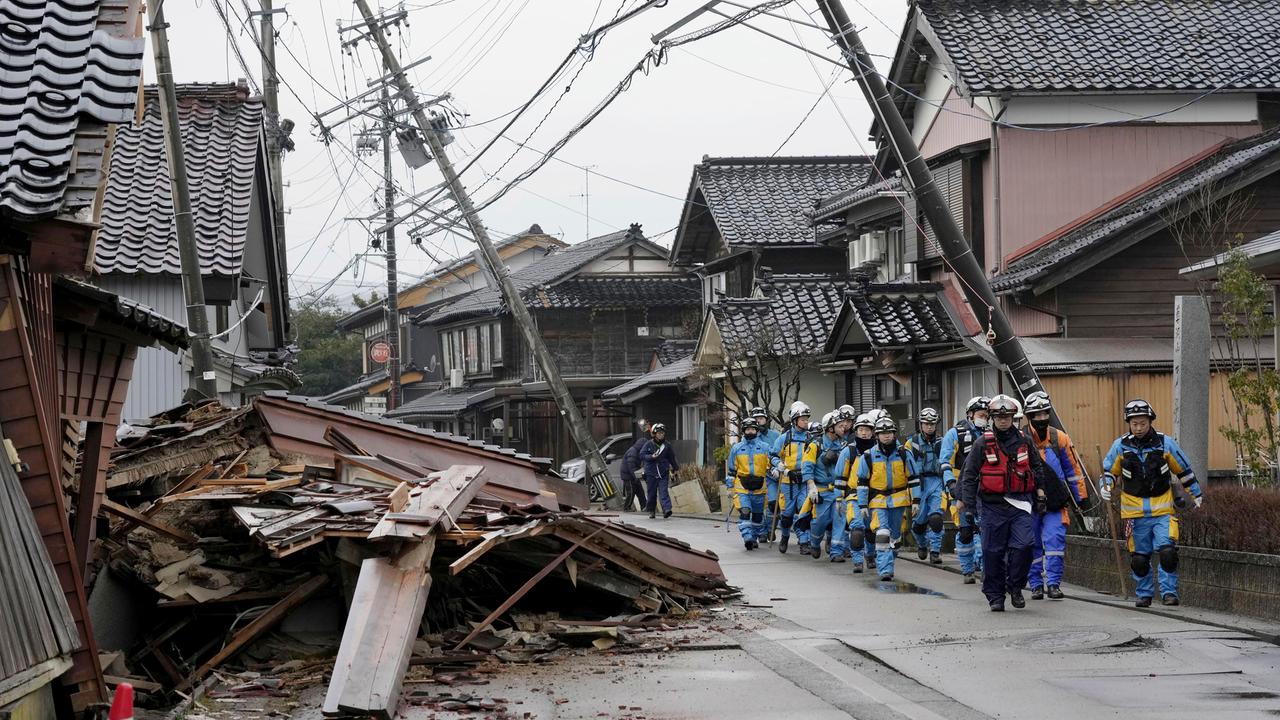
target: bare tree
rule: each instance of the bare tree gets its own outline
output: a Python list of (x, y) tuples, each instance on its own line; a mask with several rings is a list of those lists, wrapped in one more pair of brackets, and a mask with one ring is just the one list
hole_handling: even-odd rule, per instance
[(727, 425), (732, 417), (743, 418), (754, 406), (765, 409), (771, 420), (781, 426), (789, 420), (788, 410), (791, 403), (798, 398), (803, 374), (816, 366), (816, 354), (803, 345), (802, 338), (793, 328), (782, 328), (761, 318), (762, 322), (753, 327), (742, 337), (736, 337), (732, 343), (726, 342), (724, 362), (720, 367), (701, 366), (695, 371), (699, 380), (708, 390), (707, 401), (711, 411), (719, 413)]

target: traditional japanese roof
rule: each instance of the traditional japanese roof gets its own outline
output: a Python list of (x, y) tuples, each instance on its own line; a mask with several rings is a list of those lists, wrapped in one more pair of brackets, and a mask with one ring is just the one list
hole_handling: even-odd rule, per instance
[(804, 274), (773, 275), (759, 279), (756, 283), (762, 297), (750, 299), (724, 299), (710, 305), (708, 309), (715, 322), (726, 352), (733, 358), (741, 359), (767, 346), (771, 353), (782, 355), (812, 354), (822, 352), (842, 304), (844, 292), (855, 287), (858, 281), (849, 275)]
[[(538, 291), (546, 291), (579, 272), (596, 260), (629, 243), (636, 242), (647, 244), (650, 248), (661, 252), (661, 248), (648, 242), (637, 223), (627, 229), (590, 239), (555, 252), (511, 274), (512, 281), (527, 303), (535, 305)], [(453, 302), (418, 316), (417, 322), (431, 325), (459, 320), (476, 315), (500, 315), (507, 311), (498, 288), (486, 288), (463, 296)], [(623, 284), (624, 276), (603, 281)], [(594, 285), (582, 285), (583, 292)]]
[(689, 277), (655, 277), (634, 276), (630, 277), (606, 277), (572, 278), (548, 287), (538, 289), (529, 294), (529, 308), (558, 309), (609, 308), (684, 305), (698, 305), (701, 297), (701, 287), (698, 279)]
[(661, 365), (668, 365), (684, 357), (692, 355), (696, 347), (696, 340), (666, 340), (655, 349), (658, 360)]
[(677, 263), (712, 241), (701, 217), (708, 213), (725, 246), (735, 250), (745, 246), (767, 246), (812, 244), (814, 235), (808, 214), (820, 199), (864, 185), (869, 171), (869, 158), (862, 156), (815, 156), (811, 157), (706, 157), (695, 168), (671, 256)]
[(98, 310), (97, 322), (114, 324), (139, 333), (174, 351), (189, 347), (189, 333), (183, 324), (168, 318), (147, 306), (103, 289), (65, 276), (57, 276), (55, 280), (55, 299), (58, 309), (63, 309), (68, 298), (77, 298)]
[(821, 199), (817, 206), (811, 212), (813, 221), (820, 221), (838, 213), (842, 213), (851, 209), (866, 201), (881, 197), (882, 193), (900, 192), (904, 190), (904, 181), (902, 176), (896, 174), (880, 180), (874, 173), (866, 184), (856, 188)]
[(959, 345), (962, 341), (962, 336), (941, 297), (943, 286), (937, 283), (888, 283), (864, 285), (845, 293), (845, 303), (836, 321), (826, 348), (829, 354), (838, 354), (842, 351), (879, 351), (913, 347), (920, 348)]
[(1180, 269), (1179, 274), (1184, 277), (1195, 278), (1215, 277), (1220, 267), (1225, 264), (1232, 253), (1242, 253), (1248, 267), (1256, 269), (1263, 268), (1274, 268), (1280, 264), (1280, 231), (1276, 231), (1237, 246), (1226, 252), (1221, 253), (1213, 257)]
[(486, 388), (444, 388), (407, 402), (386, 413), (386, 417), (409, 421), (430, 420), (445, 420), (454, 418), (475, 404), (491, 399), (495, 396), (497, 390), (493, 387)]
[[(264, 151), (263, 104), (259, 98), (249, 98), (246, 86), (231, 84), (178, 84), (178, 109), (202, 274), (232, 277), (239, 274), (243, 263), (258, 163)], [(141, 125), (120, 126), (111, 153), (110, 170), (96, 249), (95, 268), (99, 273), (178, 274), (181, 270), (162, 120), (155, 89), (147, 88), (145, 116)]]
[(369, 388), (377, 384), (388, 380), (389, 372), (383, 368), (363, 376), (354, 383), (324, 396), (317, 398), (319, 402), (330, 404), (340, 404), (366, 395)]
[(999, 293), (1027, 291), (1042, 292), (1149, 236), (1167, 225), (1167, 210), (1180, 209), (1187, 202), (1202, 203), (1205, 189), (1216, 199), (1280, 170), (1280, 127), (1242, 140), (1224, 143), (1184, 163), (1144, 185), (1114, 199), (1106, 205), (1037, 241), (1010, 258), (1005, 271), (992, 279), (992, 289)]
[(0, 4), (0, 78), (0, 211), (13, 218), (28, 221), (63, 214), (93, 221), (80, 213), (93, 205), (101, 174), (102, 150), (107, 140), (104, 124), (127, 122), (132, 117), (143, 59), (143, 40), (136, 36), (136, 5), (89, 0), (32, 0)]
[(614, 400), (629, 404), (650, 394), (655, 389), (661, 387), (676, 387), (692, 375), (694, 366), (692, 352), (684, 357), (639, 376), (625, 383), (601, 392), (601, 397), (606, 400)]
[(1162, 90), (1264, 90), (1280, 86), (1280, 43), (1276, 43), (1275, 28), (1280, 27), (1280, 3), (1269, 0), (917, 0), (936, 43), (947, 55), (954, 79), (966, 92), (976, 95)]

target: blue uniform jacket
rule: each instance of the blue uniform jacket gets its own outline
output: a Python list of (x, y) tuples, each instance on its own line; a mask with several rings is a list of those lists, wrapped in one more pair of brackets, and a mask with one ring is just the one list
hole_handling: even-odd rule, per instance
[[(844, 440), (840, 438), (832, 439), (825, 431), (820, 440), (815, 440), (816, 452), (806, 452), (802, 470), (803, 479), (807, 482), (811, 480), (821, 488), (832, 485), (836, 480), (836, 468), (839, 453), (844, 447)], [(837, 459), (828, 464), (823, 461), (823, 456), (830, 450), (837, 454)]]
[(774, 441), (771, 456), (774, 467), (778, 469), (781, 476), (790, 470), (801, 470), (804, 447), (808, 440), (808, 431), (791, 426), (779, 434)]
[(942, 478), (941, 455), (942, 439), (935, 435), (931, 441), (921, 433), (917, 433), (908, 438), (905, 445), (915, 456), (919, 472), (922, 478)]
[[(727, 459), (726, 485), (732, 489), (734, 485), (734, 480), (739, 471), (745, 469), (747, 474), (765, 473), (770, 468), (772, 445), (758, 435), (756, 438), (741, 440), (733, 446)], [(761, 458), (758, 462), (755, 461), (757, 456)], [(743, 468), (738, 468), (741, 461)]]
[(679, 469), (679, 464), (674, 454), (674, 450), (668, 442), (663, 443), (659, 452), (660, 446), (652, 439), (647, 441), (641, 450), (640, 457), (644, 464), (645, 475), (646, 481), (661, 480), (669, 481), (672, 471)]
[(642, 468), (642, 463), (640, 459), (640, 452), (649, 439), (644, 437), (640, 437), (636, 441), (623, 455), (620, 467), (620, 475), (624, 481), (634, 478), (634, 471)]
[[(966, 458), (958, 455), (962, 445), (960, 435), (960, 428), (952, 426), (942, 438), (939, 453), (939, 460), (945, 487), (954, 497), (959, 495), (954, 485), (964, 464)], [(965, 420), (963, 424), (963, 430), (970, 435), (971, 443), (975, 444), (985, 431), (979, 428), (970, 421)]]

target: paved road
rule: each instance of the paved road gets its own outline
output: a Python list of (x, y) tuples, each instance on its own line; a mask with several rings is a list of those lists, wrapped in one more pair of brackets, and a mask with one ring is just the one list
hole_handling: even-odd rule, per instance
[(736, 639), (742, 652), (675, 654), (648, 664), (661, 669), (664, 685), (655, 687), (638, 676), (635, 687), (643, 693), (649, 717), (853, 717), (859, 720), (1009, 717), (1052, 718), (1235, 718), (1280, 716), (1280, 646), (1245, 633), (1192, 621), (1193, 608), (1159, 614), (1078, 599), (1097, 595), (1078, 588), (1063, 587), (1075, 600), (1028, 602), (1027, 610), (990, 613), (977, 587), (963, 585), (959, 574), (900, 559), (894, 583), (850, 573), (851, 564), (834, 564), (768, 548), (746, 553), (735, 529), (727, 533), (723, 525), (693, 518), (656, 519), (630, 513), (625, 519), (717, 552), (730, 583), (741, 586), (753, 620)]

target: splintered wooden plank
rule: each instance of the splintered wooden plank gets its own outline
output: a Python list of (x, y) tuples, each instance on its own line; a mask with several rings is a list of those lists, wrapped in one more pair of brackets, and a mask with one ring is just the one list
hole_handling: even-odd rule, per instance
[(396, 561), (386, 558), (370, 558), (363, 561), (323, 708), (325, 716), (348, 714), (392, 718), (399, 702), (400, 690), (422, 619), (430, 586), (429, 568), (434, 548), (434, 537), (429, 536), (426, 541), (415, 545)]
[(328, 582), (328, 576), (319, 575), (305, 582), (235, 634), (225, 647), (203, 664), (193, 673), (185, 678), (175, 689), (178, 693), (187, 691), (214, 669), (230, 658), (263, 633), (276, 625), (289, 612), (298, 606)]
[(135, 524), (187, 544), (195, 544), (200, 540), (195, 535), (153, 519), (108, 499), (104, 498), (102, 502), (102, 509)]
[(478, 477), (483, 470), (482, 466), (470, 466), (454, 465), (443, 471), (430, 475), (431, 483), (423, 487), (411, 489), (409, 500), (399, 512), (405, 516), (415, 516), (412, 522), (397, 522), (394, 518), (385, 516), (369, 536), (369, 540), (386, 539), (419, 539), (428, 535), (438, 526), (443, 530), (451, 530), (456, 528), (455, 520), (482, 489), (486, 481)]

